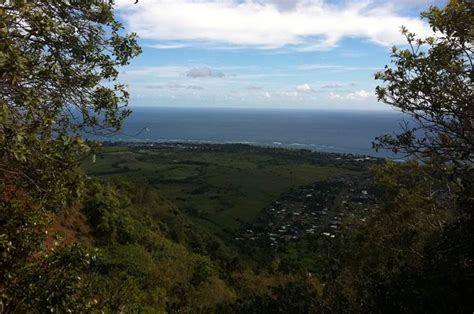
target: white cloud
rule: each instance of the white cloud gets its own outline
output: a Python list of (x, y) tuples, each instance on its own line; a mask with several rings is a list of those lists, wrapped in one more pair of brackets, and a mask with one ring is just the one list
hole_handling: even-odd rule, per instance
[(313, 90), (311, 86), (310, 85), (306, 83), (307, 84), (304, 84), (296, 86), (296, 90), (299, 92), (311, 92)]
[(182, 89), (187, 90), (201, 90), (205, 89), (201, 86), (197, 85), (186, 85), (175, 83), (169, 83), (167, 84), (161, 84), (147, 85), (143, 86), (147, 89), (155, 89), (153, 90), (159, 89), (178, 90)]
[(181, 44), (153, 44), (155, 45), (150, 45), (147, 47), (158, 49), (176, 49), (188, 47), (187, 45)]
[(131, 76), (136, 77), (178, 77), (182, 75), (190, 68), (183, 66), (175, 66), (169, 65), (171, 66), (161, 66), (141, 67), (137, 67), (129, 68), (125, 71), (123, 73), (125, 77)]
[(297, 69), (304, 70), (314, 70), (327, 69), (331, 69), (342, 68), (342, 66), (341, 65), (327, 64), (305, 64), (297, 66)]
[(364, 70), (373, 71), (377, 71), (382, 69), (382, 67), (377, 67), (355, 66), (349, 66), (333, 64), (305, 64), (297, 66), (296, 65), (296, 69), (301, 70), (324, 70), (345, 71), (359, 71)]
[(186, 72), (186, 76), (192, 78), (222, 78), (225, 76), (224, 73), (220, 72), (221, 71), (214, 70), (208, 67), (195, 67), (197, 68), (193, 68)]
[(405, 25), (412, 31), (421, 35), (431, 34), (428, 26), (418, 18), (403, 16), (398, 13), (396, 6), (368, 0), (364, 1), (354, 0), (344, 1), (337, 5), (321, 0), (278, 1), (246, 0), (167, 0), (141, 1), (135, 5), (130, 0), (118, 0), (117, 5), (121, 16), (129, 30), (137, 32), (141, 38), (156, 40), (159, 47), (161, 41), (170, 41), (191, 42), (195, 44), (213, 45), (219, 44), (269, 49), (288, 46), (298, 50), (324, 50), (337, 46), (341, 39), (358, 37), (367, 39), (381, 45), (401, 44), (406, 42), (399, 32), (400, 25)]
[(357, 91), (352, 92), (345, 94), (335, 93), (333, 92), (329, 93), (329, 98), (335, 100), (347, 100), (358, 101), (375, 100), (375, 95), (373, 92), (369, 92), (365, 90), (359, 90)]
[(140, 78), (144, 79), (163, 78), (177, 78), (181, 77), (196, 78), (221, 78), (226, 75), (218, 69), (212, 69), (207, 66), (197, 66), (171, 65), (164, 65), (162, 66), (136, 67), (128, 68), (126, 71), (122, 72), (122, 78)]
[(262, 86), (254, 85), (250, 85), (248, 86), (247, 86), (243, 89), (250, 91), (259, 91), (263, 89), (263, 87)]
[(330, 83), (322, 85), (321, 84), (321, 88), (326, 89), (337, 89), (342, 87), (345, 85), (338, 83)]
[(443, 6), (447, 2), (443, 0), (432, 1), (434, 0), (387, 0), (379, 0), (379, 2), (384, 2), (384, 1), (388, 4), (393, 6), (399, 9), (401, 9), (413, 7), (419, 7), (421, 6), (427, 8), (431, 5), (437, 4)]
[(301, 95), (296, 91), (278, 91), (274, 93), (276, 96), (287, 97), (295, 98)]
[(347, 95), (348, 99), (365, 99), (374, 97), (374, 93), (373, 92), (369, 92), (364, 90), (361, 90), (350, 93)]

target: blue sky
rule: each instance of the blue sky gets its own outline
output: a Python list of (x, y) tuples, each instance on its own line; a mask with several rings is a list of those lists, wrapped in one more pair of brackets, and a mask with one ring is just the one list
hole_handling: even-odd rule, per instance
[(419, 18), (419, 13), (433, 5), (443, 6), (446, 1), (426, 0), (340, 0), (336, 1), (308, 0), (141, 0), (136, 4), (131, 0), (118, 0), (116, 13), (126, 30), (136, 32), (144, 52), (121, 72), (121, 81), (128, 84), (131, 95), (130, 106), (279, 108), (384, 110), (389, 108), (375, 101), (374, 89), (378, 83), (373, 78), (374, 73), (390, 62), (389, 56), (392, 45), (403, 46), (404, 41), (398, 30), (402, 24), (423, 37), (431, 34), (428, 25)]

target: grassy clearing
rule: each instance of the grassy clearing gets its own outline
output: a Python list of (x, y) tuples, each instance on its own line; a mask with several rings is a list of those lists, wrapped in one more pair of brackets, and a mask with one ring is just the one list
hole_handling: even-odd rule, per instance
[(160, 189), (165, 196), (196, 220), (212, 228), (218, 233), (235, 230), (244, 223), (252, 222), (263, 208), (267, 206), (281, 194), (293, 188), (340, 175), (357, 173), (357, 171), (328, 163), (318, 164), (307, 158), (299, 158), (297, 154), (259, 148), (234, 149), (230, 146), (221, 146), (211, 149), (207, 146), (162, 146), (155, 147), (105, 147), (97, 157), (95, 165), (89, 161), (84, 164), (84, 170), (89, 174), (103, 177), (118, 176), (136, 177), (144, 178)]

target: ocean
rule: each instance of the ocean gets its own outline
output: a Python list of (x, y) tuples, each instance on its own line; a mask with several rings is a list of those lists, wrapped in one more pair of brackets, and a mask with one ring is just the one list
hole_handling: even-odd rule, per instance
[(376, 152), (372, 147), (372, 143), (377, 135), (390, 134), (398, 130), (403, 117), (400, 113), (392, 111), (336, 111), (247, 109), (223, 108), (157, 108), (131, 107), (133, 114), (126, 119), (123, 130), (111, 139), (118, 141), (168, 142), (225, 143), (246, 143), (250, 144), (312, 150), (326, 152), (346, 153), (384, 157), (396, 157), (389, 151)]

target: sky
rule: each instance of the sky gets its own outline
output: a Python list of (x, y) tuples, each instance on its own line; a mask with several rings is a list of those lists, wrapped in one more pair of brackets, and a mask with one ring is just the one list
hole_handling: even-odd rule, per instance
[(126, 67), (121, 70), (120, 81), (128, 85), (131, 96), (130, 106), (181, 107), (228, 107), (288, 109), (297, 108), (331, 110), (388, 110), (388, 106), (377, 102), (374, 91), (379, 82), (374, 80), (374, 73), (390, 63), (390, 52), (393, 45), (403, 47), (406, 43), (399, 30), (402, 25), (421, 36), (431, 36), (431, 31), (426, 21), (420, 19), (420, 13), (432, 5), (443, 6), (447, 0), (220, 0), (139, 0), (136, 5), (134, 0), (116, 0), (116, 17), (123, 23), (126, 32), (137, 32), (143, 52)]

